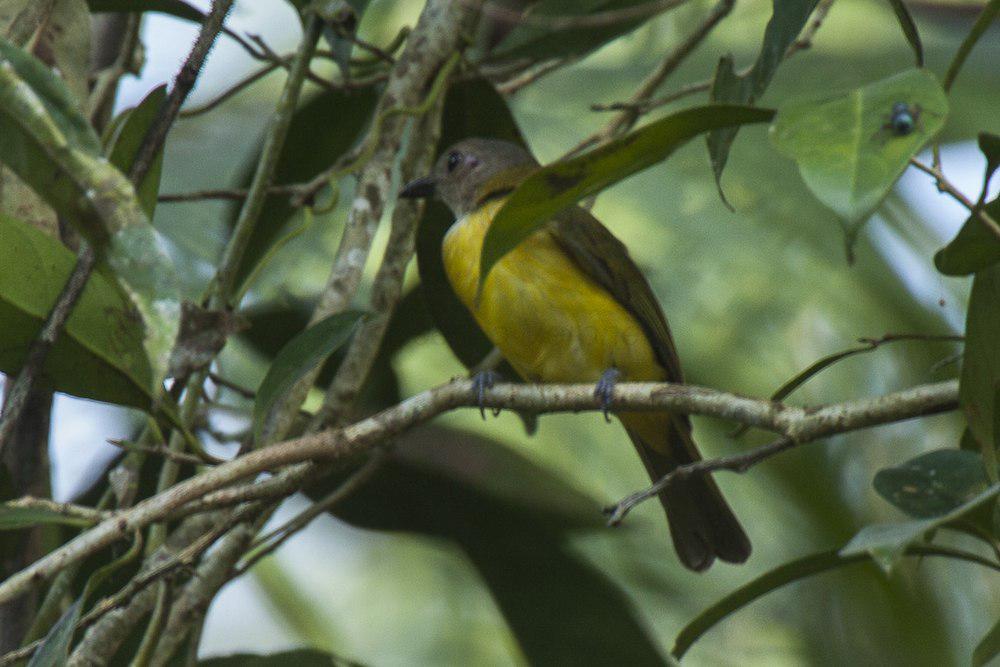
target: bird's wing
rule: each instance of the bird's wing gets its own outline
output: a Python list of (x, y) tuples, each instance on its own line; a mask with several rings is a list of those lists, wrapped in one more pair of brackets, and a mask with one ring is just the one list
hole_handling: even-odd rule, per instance
[(683, 378), (679, 360), (666, 318), (647, 280), (631, 258), (625, 246), (598, 220), (583, 208), (574, 207), (557, 215), (547, 227), (558, 244), (588, 276), (605, 289), (638, 320), (654, 350), (657, 358), (664, 368), (670, 381), (682, 382)]

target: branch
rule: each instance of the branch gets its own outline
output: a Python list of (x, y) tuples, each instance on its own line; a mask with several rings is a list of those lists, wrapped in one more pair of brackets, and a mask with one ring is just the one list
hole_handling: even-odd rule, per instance
[(945, 192), (967, 209), (975, 217), (986, 226), (995, 237), (1000, 241), (1000, 224), (986, 211), (982, 207), (982, 201), (974, 203), (949, 181), (939, 167), (926, 165), (915, 158), (911, 158), (910, 163), (917, 168), (935, 179), (939, 191)]
[[(375, 445), (443, 413), (461, 407), (480, 407), (473, 381), (457, 380), (423, 392), (352, 425), (294, 439), (252, 452), (183, 481), (88, 530), (0, 584), (0, 603), (51, 577), (62, 568), (131, 535), (135, 531), (170, 514), (173, 510), (230, 484), (259, 473), (309, 461), (344, 461), (371, 450)], [(800, 444), (830, 435), (952, 410), (958, 406), (958, 381), (950, 381), (919, 386), (887, 395), (816, 408), (802, 408), (700, 387), (667, 383), (624, 383), (616, 387), (610, 408), (615, 411), (648, 411), (667, 410), (679, 413), (714, 417), (743, 423), (775, 432)], [(558, 385), (503, 384), (484, 391), (482, 405), (487, 408), (524, 410), (540, 413), (603, 409), (590, 384)], [(309, 466), (293, 468), (297, 474), (308, 474)]]

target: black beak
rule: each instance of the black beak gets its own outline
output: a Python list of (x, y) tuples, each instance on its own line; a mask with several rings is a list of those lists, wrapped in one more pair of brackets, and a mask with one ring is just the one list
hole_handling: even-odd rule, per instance
[(432, 197), (436, 191), (436, 184), (435, 179), (431, 176), (426, 176), (412, 181), (405, 185), (399, 194), (399, 198), (425, 198)]

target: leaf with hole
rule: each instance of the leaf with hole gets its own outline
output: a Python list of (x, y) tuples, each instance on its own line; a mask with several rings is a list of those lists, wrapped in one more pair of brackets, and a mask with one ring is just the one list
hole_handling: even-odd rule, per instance
[(579, 201), (665, 159), (679, 147), (697, 135), (714, 129), (770, 121), (775, 113), (771, 110), (740, 106), (710, 105), (687, 109), (663, 118), (580, 156), (541, 168), (518, 187), (497, 214), (484, 239), (480, 263), (480, 286), (484, 282), (491, 268), (506, 254), (543, 225), (554, 215)]
[(889, 572), (909, 546), (922, 540), (925, 534), (966, 515), (995, 500), (1000, 493), (1000, 483), (997, 483), (946, 513), (930, 518), (900, 522), (872, 524), (864, 527), (839, 551), (840, 555), (844, 557), (868, 553), (884, 571)]
[(266, 422), (273, 408), (288, 395), (294, 385), (310, 371), (319, 366), (336, 350), (348, 341), (363, 313), (359, 311), (347, 311), (329, 316), (306, 329), (290, 340), (278, 354), (272, 363), (258, 390), (254, 407), (254, 435), (258, 440), (263, 436)]
[[(778, 150), (796, 161), (804, 181), (819, 200), (839, 214), (848, 225), (855, 225), (865, 219), (879, 204), (908, 165), (910, 160), (942, 127), (948, 112), (948, 101), (935, 76), (927, 70), (912, 69), (843, 94), (822, 100), (790, 104), (780, 109), (771, 130), (771, 140)], [(914, 121), (908, 133), (899, 133), (889, 124), (896, 104), (905, 104)]]
[(922, 519), (936, 517), (952, 511), (985, 489), (990, 483), (981, 457), (978, 453), (960, 449), (941, 449), (921, 455), (901, 465), (882, 469), (876, 474), (873, 484), (877, 492), (886, 500), (910, 516)]

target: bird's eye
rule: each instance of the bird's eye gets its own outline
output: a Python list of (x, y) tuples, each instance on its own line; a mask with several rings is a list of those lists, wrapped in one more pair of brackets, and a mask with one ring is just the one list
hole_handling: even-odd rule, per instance
[(449, 173), (453, 172), (458, 165), (460, 164), (461, 160), (461, 154), (454, 151), (448, 154), (447, 161), (447, 169)]

